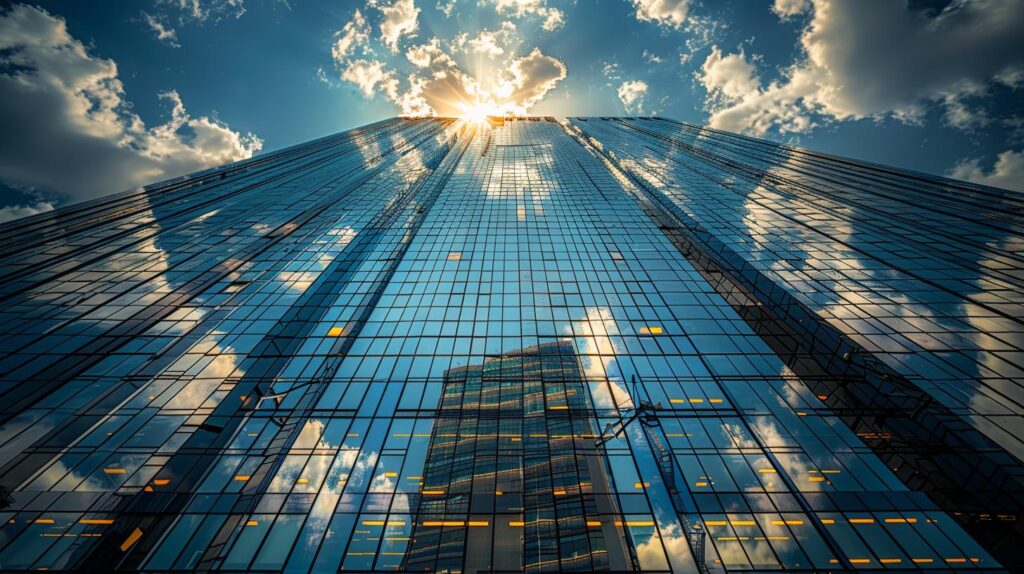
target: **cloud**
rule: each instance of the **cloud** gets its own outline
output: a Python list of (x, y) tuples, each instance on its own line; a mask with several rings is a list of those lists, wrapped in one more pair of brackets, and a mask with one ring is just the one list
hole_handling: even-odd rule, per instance
[(72, 201), (84, 200), (251, 156), (261, 150), (262, 143), (255, 135), (242, 135), (216, 119), (189, 116), (178, 94), (172, 90), (159, 95), (171, 105), (171, 119), (163, 124), (148, 128), (140, 117), (131, 111), (114, 61), (90, 56), (86, 46), (69, 34), (64, 20), (38, 8), (16, 4), (0, 18), (0, 120), (8, 137), (0, 138), (0, 179), (12, 186), (55, 192)]
[[(404, 59), (365, 57), (374, 52), (367, 39), (365, 21), (357, 11), (353, 18), (338, 34), (339, 38), (333, 51), (333, 59), (342, 79), (356, 85), (365, 97), (372, 98), (380, 94), (396, 105), (402, 116), (461, 116), (471, 109), (482, 110), (490, 114), (526, 114), (567, 76), (566, 66), (558, 59), (544, 54), (537, 48), (520, 57), (514, 55), (520, 41), (517, 25), (506, 20), (498, 29), (483, 29), (472, 36), (462, 32), (449, 41), (435, 38), (405, 48)], [(476, 66), (477, 74), (467, 73), (463, 64), (454, 58), (460, 54), (485, 57), (493, 61), (487, 67)], [(356, 58), (352, 55), (358, 45), (363, 57)]]
[(525, 114), (566, 76), (568, 70), (560, 60), (544, 55), (537, 47), (525, 56), (512, 59), (498, 77), (485, 83), (463, 71), (451, 57), (440, 49), (436, 43), (428, 45), (431, 61), (420, 73), (410, 76), (410, 89), (397, 99), (403, 114), (455, 116), (461, 115), (467, 107), (480, 106), (487, 108), (489, 113), (498, 114), (510, 113)]
[(643, 59), (648, 63), (653, 64), (659, 64), (663, 62), (662, 58), (656, 54), (645, 49), (642, 54)]
[(654, 22), (659, 25), (678, 29), (685, 24), (689, 8), (690, 0), (632, 0), (636, 11), (637, 20)]
[(441, 48), (439, 42), (436, 38), (425, 44), (410, 49), (406, 56), (419, 69), (408, 75), (407, 90), (388, 98), (398, 105), (403, 115), (420, 116), (440, 115), (445, 116), (459, 116), (462, 112), (460, 105), (472, 103), (480, 89), (477, 80), (462, 70), (452, 57)]
[(1024, 192), (1024, 151), (1007, 150), (1000, 154), (991, 170), (985, 170), (978, 159), (962, 160), (948, 173), (949, 177), (973, 182), (990, 186)]
[(398, 42), (404, 36), (413, 36), (418, 28), (418, 16), (421, 10), (416, 7), (413, 0), (395, 0), (392, 4), (378, 7), (379, 11), (383, 14), (384, 20), (380, 25), (381, 37), (382, 41), (393, 53), (398, 51)]
[[(953, 2), (937, 13), (902, 2), (868, 2), (856, 0), (813, 0), (813, 14), (800, 34), (801, 58), (783, 71), (779, 79), (766, 84), (756, 75), (757, 90), (723, 100), (725, 93), (708, 84), (711, 126), (759, 135), (774, 127), (783, 132), (806, 131), (819, 124), (816, 118), (826, 121), (892, 117), (908, 123), (919, 122), (930, 105), (945, 108), (947, 124), (966, 130), (984, 121), (984, 115), (968, 106), (967, 100), (983, 96), (994, 82), (1013, 84), (1024, 61), (1024, 35), (1018, 34), (1024, 23), (1024, 0), (979, 0), (972, 2)], [(732, 56), (746, 58), (742, 53), (726, 56), (714, 49), (697, 79), (703, 81), (716, 78), (706, 71)]]
[(162, 19), (145, 12), (142, 15), (145, 22), (156, 35), (157, 39), (172, 47), (180, 47), (175, 29), (168, 26), (163, 23)]
[(357, 47), (365, 47), (369, 42), (371, 30), (369, 25), (361, 12), (357, 9), (352, 18), (342, 29), (335, 33), (336, 39), (332, 47), (332, 56), (335, 61), (340, 61), (349, 56)]
[(547, 5), (547, 0), (489, 0), (494, 6), (499, 15), (521, 18), (529, 16), (538, 16), (543, 19), (542, 29), (546, 31), (553, 31), (565, 26), (565, 13), (558, 9)]
[(394, 72), (386, 69), (385, 65), (379, 61), (370, 61), (360, 59), (347, 63), (341, 74), (341, 78), (357, 85), (364, 96), (371, 97), (375, 95), (378, 89), (383, 92), (391, 99), (397, 98), (397, 78)]
[(648, 88), (648, 84), (641, 80), (624, 81), (619, 87), (617, 91), (619, 97), (622, 102), (626, 112), (630, 114), (641, 114)]
[(563, 79), (567, 76), (567, 68), (562, 62), (555, 58), (543, 54), (536, 46), (528, 55), (513, 60), (508, 71), (499, 83), (495, 91), (498, 96), (498, 101), (515, 113), (525, 113), (537, 103)]
[(436, 9), (447, 17), (451, 17), (457, 2), (457, 0), (439, 0), (436, 4)]
[(447, 56), (442, 49), (438, 38), (433, 38), (425, 43), (411, 47), (407, 50), (406, 55), (407, 59), (417, 68), (424, 68), (430, 66), (433, 61), (443, 58)]
[(775, 14), (782, 20), (788, 20), (794, 17), (807, 12), (811, 9), (811, 0), (775, 0), (771, 10)]
[(724, 30), (729, 27), (726, 21), (710, 17), (695, 15), (689, 15), (683, 28), (686, 38), (679, 56), (680, 63), (685, 65), (691, 61), (695, 53), (700, 52), (712, 44), (722, 36)]
[(244, 5), (245, 0), (168, 0), (163, 3), (177, 10), (181, 20), (192, 20), (200, 22), (204, 22), (209, 20), (216, 21), (226, 17), (239, 18), (247, 12)]
[(621, 69), (617, 62), (605, 62), (602, 68), (602, 75), (612, 82), (621, 79)]
[(0, 223), (50, 211), (55, 208), (54, 203), (42, 201), (32, 205), (13, 205), (0, 208)]
[(473, 38), (465, 33), (459, 34), (453, 43), (454, 48), (469, 53), (478, 54), (493, 58), (503, 55), (517, 44), (519, 40), (518, 30), (514, 23), (505, 20), (497, 30), (482, 29)]
[(710, 94), (728, 101), (740, 99), (751, 93), (759, 90), (760, 84), (755, 67), (746, 57), (743, 52), (723, 56), (719, 48), (715, 46), (702, 66), (698, 78)]
[(142, 20), (150, 30), (154, 32), (158, 40), (174, 47), (180, 47), (177, 36), (177, 31), (172, 25), (184, 26), (195, 23), (201, 24), (210, 23), (216, 23), (223, 19), (228, 18), (239, 19), (246, 13), (245, 0), (156, 0), (150, 8), (151, 12), (142, 12)]

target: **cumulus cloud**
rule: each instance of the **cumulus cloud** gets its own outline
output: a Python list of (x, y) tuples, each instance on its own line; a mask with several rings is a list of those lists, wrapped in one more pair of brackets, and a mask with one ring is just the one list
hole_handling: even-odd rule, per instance
[(439, 49), (432, 53), (429, 65), (425, 67), (423, 72), (410, 76), (410, 90), (400, 96), (396, 102), (400, 105), (403, 114), (455, 116), (461, 115), (468, 107), (481, 106), (496, 114), (526, 114), (535, 105), (567, 75), (566, 66), (559, 60), (543, 54), (538, 48), (534, 48), (529, 54), (512, 59), (498, 77), (485, 83), (473, 76), (464, 72), (450, 56)]
[(0, 18), (0, 120), (8, 137), (0, 138), (0, 180), (17, 187), (56, 192), (72, 202), (87, 199), (251, 156), (261, 150), (262, 143), (257, 136), (240, 134), (217, 120), (189, 115), (175, 90), (160, 94), (172, 107), (169, 121), (149, 128), (130, 108), (114, 61), (92, 56), (84, 44), (70, 35), (64, 20), (38, 8), (16, 4)]
[(436, 9), (447, 17), (451, 17), (451, 16), (454, 11), (457, 1), (458, 0), (439, 0), (436, 4)]
[(352, 18), (342, 29), (335, 33), (336, 39), (332, 47), (332, 56), (335, 61), (340, 61), (349, 56), (356, 48), (366, 46), (369, 41), (371, 30), (369, 25), (362, 13), (357, 9)]
[(648, 90), (648, 84), (641, 80), (624, 81), (618, 88), (617, 93), (627, 113), (632, 114), (641, 114), (644, 103), (644, 100)]
[[(783, 132), (807, 131), (816, 125), (816, 117), (824, 121), (892, 117), (907, 122), (918, 122), (930, 106), (943, 106), (948, 125), (967, 129), (985, 121), (985, 115), (967, 105), (969, 99), (982, 97), (994, 82), (1012, 84), (1024, 61), (1024, 35), (1018, 34), (1024, 23), (1024, 0), (979, 0), (972, 2), (953, 2), (937, 13), (902, 2), (872, 2), (856, 0), (812, 0), (812, 14), (800, 36), (802, 57), (783, 71), (781, 78), (766, 84), (756, 75), (757, 89), (729, 99), (719, 84), (707, 85), (711, 126), (758, 135), (774, 127)], [(747, 59), (742, 53), (725, 56), (713, 49), (697, 79), (703, 82), (720, 77), (708, 72), (727, 63), (734, 65), (732, 72), (749, 85), (739, 61)]]
[(383, 43), (393, 52), (398, 52), (398, 41), (405, 36), (413, 36), (418, 28), (418, 16), (421, 10), (415, 6), (414, 0), (395, 0), (391, 5), (377, 6), (384, 18), (380, 26), (381, 38)]
[[(407, 116), (461, 116), (471, 109), (493, 114), (526, 114), (566, 77), (567, 69), (559, 59), (543, 54), (537, 47), (523, 55), (515, 56), (520, 40), (517, 25), (506, 20), (496, 29), (482, 29), (474, 35), (462, 33), (449, 40), (434, 38), (405, 48), (403, 59), (373, 57), (373, 47), (368, 45), (366, 20), (357, 11), (352, 20), (339, 31), (332, 57), (342, 79), (356, 85), (366, 98), (382, 95), (396, 105), (400, 114)], [(485, 67), (476, 66), (477, 74), (466, 73), (467, 66), (455, 58), (459, 55), (485, 57), (493, 62)]]
[(0, 208), (0, 223), (33, 215), (46, 212), (53, 210), (55, 206), (52, 202), (41, 201), (31, 205), (14, 205)]
[(548, 6), (546, 0), (488, 0), (494, 5), (496, 10), (500, 15), (519, 18), (530, 16), (539, 16), (542, 20), (542, 28), (546, 31), (553, 31), (565, 26), (565, 15), (561, 10)]
[(512, 60), (509, 70), (502, 78), (495, 90), (498, 100), (514, 111), (522, 113), (531, 108), (561, 80), (568, 74), (565, 65), (557, 59), (543, 54), (539, 48), (534, 48), (528, 55)]
[(998, 155), (994, 165), (991, 170), (984, 169), (979, 159), (972, 159), (961, 161), (947, 174), (952, 178), (964, 180), (990, 186), (1024, 192), (1024, 151), (1008, 150)]
[(719, 48), (715, 46), (704, 63), (699, 73), (698, 78), (711, 95), (729, 101), (740, 99), (751, 93), (759, 90), (760, 84), (755, 67), (746, 57), (742, 51), (737, 54), (723, 55)]
[(158, 40), (172, 47), (181, 47), (178, 42), (176, 30), (163, 22), (162, 18), (143, 12), (142, 15), (144, 20), (151, 30), (155, 33)]
[(690, 0), (633, 0), (637, 19), (641, 21), (651, 21), (663, 26), (678, 29), (686, 23)]
[(397, 97), (397, 78), (394, 72), (387, 69), (381, 61), (370, 61), (361, 59), (347, 63), (341, 74), (342, 79), (355, 83), (365, 97), (373, 97), (379, 89), (392, 99)]
[(504, 55), (518, 43), (519, 36), (516, 24), (505, 20), (497, 30), (482, 29), (474, 36), (464, 33), (458, 34), (453, 43), (453, 48), (469, 53), (473, 53), (493, 58)]
[(804, 13), (810, 10), (811, 6), (810, 0), (775, 0), (771, 9), (773, 13), (783, 20), (787, 20)]

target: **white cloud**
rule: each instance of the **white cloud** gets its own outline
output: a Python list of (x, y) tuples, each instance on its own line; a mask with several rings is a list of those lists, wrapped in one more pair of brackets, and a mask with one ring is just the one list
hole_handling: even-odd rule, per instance
[(984, 94), (984, 88), (978, 85), (974, 90), (948, 94), (943, 100), (945, 107), (944, 120), (945, 124), (963, 131), (972, 131), (990, 124), (990, 118), (985, 110), (976, 106), (970, 106), (966, 100), (968, 96), (980, 96)]
[(679, 53), (679, 61), (681, 65), (686, 65), (692, 60), (695, 54), (702, 51), (722, 37), (722, 33), (728, 26), (726, 21), (697, 15), (689, 15), (683, 28), (685, 35), (685, 41)]
[(239, 19), (246, 13), (245, 0), (155, 0), (150, 8), (151, 12), (142, 12), (142, 20), (150, 30), (154, 32), (158, 40), (174, 47), (180, 47), (177, 36), (177, 30), (171, 25), (184, 26), (196, 23), (201, 24), (216, 23), (225, 18)]
[(413, 36), (418, 28), (418, 16), (421, 10), (415, 6), (414, 0), (395, 0), (392, 4), (378, 7), (384, 18), (380, 26), (382, 42), (393, 52), (398, 52), (398, 41), (404, 36)]
[(244, 6), (245, 0), (168, 0), (164, 3), (177, 9), (182, 20), (190, 19), (201, 22), (209, 20), (215, 21), (225, 17), (240, 18), (246, 11)]
[(458, 0), (439, 0), (436, 4), (436, 9), (447, 17), (451, 17), (451, 16), (454, 11), (457, 1)]
[(771, 9), (781, 20), (787, 20), (799, 15), (805, 13), (811, 9), (811, 0), (775, 0)]
[(995, 80), (1015, 90), (1020, 87), (1024, 86), (1024, 64), (1019, 64), (1015, 65), (1012, 65), (1000, 72), (995, 76)]
[(496, 88), (499, 101), (516, 113), (525, 113), (538, 102), (563, 79), (567, 76), (567, 70), (564, 64), (557, 59), (543, 54), (539, 48), (534, 48), (528, 55), (512, 60), (510, 67)]
[[(807, 131), (816, 125), (815, 116), (826, 121), (891, 117), (910, 123), (919, 121), (928, 108), (935, 105), (945, 108), (947, 124), (967, 129), (985, 120), (982, 114), (963, 103), (968, 99), (982, 97), (994, 80), (1011, 85), (1024, 60), (1024, 36), (1018, 32), (1024, 25), (1024, 0), (984, 0), (951, 3), (938, 14), (910, 7), (904, 2), (866, 2), (854, 0), (813, 0), (813, 13), (800, 36), (802, 58), (784, 70), (781, 78), (766, 85), (757, 77), (758, 89), (724, 103), (718, 99), (724, 94), (710, 90), (711, 126), (758, 135), (772, 128), (792, 132)], [(705, 66), (726, 59), (714, 49)], [(702, 70), (699, 80), (714, 78)]]
[(386, 94), (391, 99), (397, 98), (397, 87), (398, 81), (394, 72), (387, 69), (381, 61), (370, 61), (361, 59), (345, 63), (341, 73), (342, 79), (355, 83), (365, 97), (372, 97), (377, 93), (378, 89)]
[(645, 49), (642, 54), (644, 60), (649, 63), (654, 64), (658, 64), (662, 63), (663, 59), (656, 54)]
[(746, 57), (743, 52), (723, 56), (719, 48), (715, 46), (704, 63), (697, 77), (711, 95), (729, 101), (740, 100), (749, 94), (759, 90), (760, 84), (755, 67)]
[(446, 57), (446, 55), (441, 48), (439, 39), (433, 38), (429, 41), (419, 45), (410, 47), (406, 53), (406, 57), (412, 64), (418, 68), (424, 68), (430, 66), (435, 59)]
[(641, 21), (650, 21), (666, 27), (679, 28), (683, 26), (686, 21), (689, 8), (690, 0), (633, 0), (637, 19)]
[(648, 84), (641, 80), (624, 81), (617, 90), (618, 96), (622, 102), (626, 112), (630, 114), (641, 114), (648, 88)]
[(999, 155), (992, 169), (988, 170), (984, 169), (978, 159), (973, 159), (961, 161), (947, 174), (952, 178), (964, 180), (990, 186), (1024, 192), (1024, 151), (1007, 150)]
[(519, 38), (517, 29), (514, 23), (505, 21), (498, 30), (482, 29), (476, 36), (471, 38), (464, 34), (456, 40), (463, 40), (461, 48), (465, 51), (482, 55), (493, 58), (503, 55), (509, 50), (514, 48)]
[[(480, 50), (490, 57), (503, 56), (503, 60), (487, 68), (481, 78), (466, 72), (437, 38), (408, 48), (404, 55), (413, 68), (400, 76), (396, 65), (390, 65), (378, 60), (336, 61), (344, 80), (355, 83), (366, 97), (372, 97), (379, 92), (398, 106), (401, 115), (418, 116), (430, 115), (461, 116), (467, 108), (480, 106), (495, 114), (513, 113), (524, 114), (535, 105), (568, 74), (565, 65), (558, 59), (545, 55), (537, 47), (523, 57), (511, 57), (508, 46), (502, 47), (500, 55), (485, 41), (476, 42), (481, 36), (471, 39), (466, 36), (450, 44), (456, 49), (473, 52)], [(510, 40), (516, 29), (513, 24), (494, 32)]]
[(616, 81), (621, 79), (621, 71), (618, 63), (612, 62), (605, 62), (602, 68), (602, 75), (611, 81)]
[(160, 95), (172, 105), (171, 118), (163, 124), (148, 128), (140, 117), (131, 111), (114, 61), (90, 56), (86, 46), (69, 34), (64, 20), (36, 7), (16, 5), (0, 18), (0, 122), (8, 133), (17, 133), (20, 137), (0, 139), (0, 179), (12, 185), (58, 192), (75, 202), (251, 156), (261, 150), (262, 143), (255, 135), (244, 135), (209, 117), (192, 117), (186, 111), (178, 94), (171, 90)]
[(364, 47), (368, 44), (371, 32), (370, 27), (362, 13), (357, 9), (353, 15), (352, 19), (335, 34), (337, 38), (332, 47), (332, 56), (335, 61), (339, 62), (350, 55), (356, 48)]
[(54, 204), (50, 202), (38, 202), (33, 205), (13, 205), (0, 208), (0, 223), (50, 211), (54, 209)]
[(520, 18), (534, 15), (543, 18), (542, 29), (546, 31), (553, 31), (565, 26), (565, 15), (561, 10), (548, 6), (546, 0), (488, 0), (494, 5), (497, 12), (502, 15)]
[[(380, 95), (395, 104), (402, 116), (461, 116), (471, 112), (500, 115), (505, 113), (526, 114), (566, 77), (567, 69), (560, 60), (544, 54), (537, 47), (523, 54), (518, 26), (513, 21), (503, 20), (497, 28), (458, 33), (446, 39), (436, 37), (404, 47), (398, 56), (399, 36), (380, 35), (380, 43), (397, 55), (381, 57), (376, 44), (371, 45), (369, 26), (359, 12), (339, 33), (332, 56), (342, 80), (355, 84), (365, 97), (372, 98)], [(537, 14), (547, 17), (552, 9), (540, 0), (514, 2), (499, 0), (495, 7), (510, 16)], [(409, 1), (401, 10), (412, 24), (401, 29), (414, 29), (418, 9)], [(400, 0), (389, 6), (398, 10)]]
[(146, 23), (155, 34), (158, 40), (167, 44), (172, 47), (181, 47), (178, 42), (176, 30), (164, 24), (161, 18), (157, 17), (143, 11), (142, 15)]

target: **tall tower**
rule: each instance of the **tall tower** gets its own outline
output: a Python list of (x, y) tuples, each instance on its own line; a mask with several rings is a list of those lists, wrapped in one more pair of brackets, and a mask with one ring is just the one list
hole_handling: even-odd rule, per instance
[(472, 122), (450, 119), (391, 119), (252, 159), (5, 224), (0, 231), (0, 487), (0, 570), (338, 572), (627, 571), (674, 572), (1022, 569), (1024, 483), (1020, 385), (1024, 366), (1024, 199), (1008, 192), (821, 154), (658, 118), (532, 118)]

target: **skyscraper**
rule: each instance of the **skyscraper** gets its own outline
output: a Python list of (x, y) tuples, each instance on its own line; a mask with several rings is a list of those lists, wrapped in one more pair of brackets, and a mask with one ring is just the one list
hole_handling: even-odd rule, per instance
[(0, 484), (11, 492), (0, 514), (0, 569), (281, 571), (644, 571), (1020, 569), (1022, 482), (1021, 372), (1024, 367), (1024, 201), (1011, 193), (811, 152), (657, 118), (497, 118), (481, 123), (442, 119), (393, 119), (245, 161), (15, 222), (0, 228), (0, 389)]

